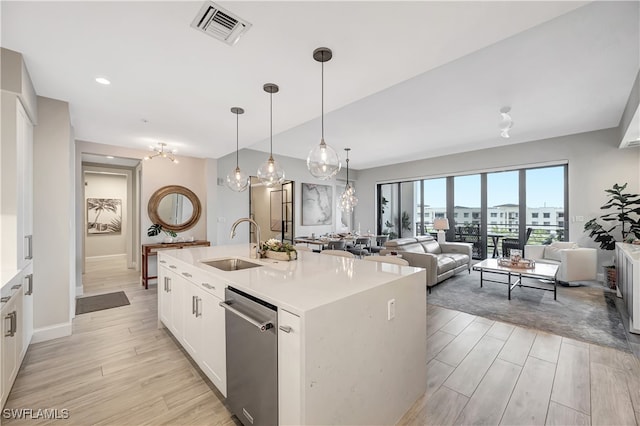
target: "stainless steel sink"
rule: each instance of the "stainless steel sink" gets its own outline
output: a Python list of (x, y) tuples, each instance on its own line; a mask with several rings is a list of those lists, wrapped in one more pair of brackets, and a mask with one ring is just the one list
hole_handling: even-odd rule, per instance
[(234, 258), (224, 258), (226, 259), (221, 259), (206, 261), (201, 261), (201, 263), (205, 264), (224, 271), (234, 271), (248, 269), (263, 266), (263, 265), (251, 262), (246, 261), (242, 259)]

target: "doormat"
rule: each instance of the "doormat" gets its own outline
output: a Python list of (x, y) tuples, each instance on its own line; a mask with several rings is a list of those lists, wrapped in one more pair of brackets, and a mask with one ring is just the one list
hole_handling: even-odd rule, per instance
[(129, 305), (130, 303), (124, 291), (117, 292), (99, 295), (80, 298), (76, 299), (76, 315), (82, 314)]

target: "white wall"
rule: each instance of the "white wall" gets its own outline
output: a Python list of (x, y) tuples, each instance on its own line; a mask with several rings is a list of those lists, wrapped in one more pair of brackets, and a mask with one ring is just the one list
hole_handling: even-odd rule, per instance
[[(129, 230), (129, 224), (130, 220), (127, 214), (129, 203), (129, 198), (127, 188), (127, 175), (123, 173), (119, 170), (115, 169), (103, 169), (89, 166), (85, 166), (85, 191), (84, 216), (85, 240), (85, 258), (121, 255), (126, 255), (126, 236)], [(87, 206), (86, 200), (90, 198), (102, 198), (117, 199), (121, 200), (121, 232), (116, 234), (87, 234), (88, 225)]]
[[(358, 179), (359, 195), (359, 204), (356, 211), (356, 221), (361, 222), (363, 227), (375, 229), (376, 202), (375, 193), (377, 183), (389, 181), (404, 180), (462, 174), (487, 170), (526, 166), (551, 162), (568, 161), (569, 210), (567, 217), (582, 216), (587, 220), (601, 214), (600, 208), (606, 201), (605, 189), (612, 187), (614, 183), (628, 183), (628, 192), (640, 193), (640, 181), (638, 171), (640, 160), (640, 148), (618, 149), (618, 128), (610, 129), (555, 138), (434, 158), (363, 170), (359, 171)], [(596, 247), (594, 243), (583, 231), (584, 222), (569, 222), (569, 239), (585, 246)], [(601, 253), (601, 258), (609, 257), (611, 253)]]
[(74, 246), (75, 218), (73, 211), (73, 195), (72, 190), (73, 168), (72, 133), (68, 103), (43, 97), (37, 97), (39, 123), (34, 130), (34, 237), (33, 241), (34, 263), (34, 342), (71, 334), (71, 290), (75, 285), (75, 277), (71, 269)]
[[(296, 236), (314, 234), (318, 235), (335, 231), (337, 221), (335, 207), (332, 225), (309, 226), (301, 226), (301, 183), (312, 183), (324, 185), (329, 185), (333, 187), (333, 205), (337, 205), (337, 198), (344, 189), (344, 181), (339, 179), (346, 179), (346, 171), (342, 169), (337, 178), (329, 181), (324, 181), (314, 178), (307, 169), (306, 161), (278, 155), (274, 155), (275, 160), (280, 163), (284, 170), (286, 180), (295, 180), (294, 195), (294, 228)], [(218, 200), (215, 220), (217, 224), (218, 244), (228, 244), (247, 243), (249, 239), (249, 227), (245, 224), (239, 225), (236, 236), (233, 240), (229, 240), (230, 226), (235, 220), (241, 217), (249, 217), (249, 190), (241, 193), (234, 192), (224, 185), (218, 187)], [(258, 167), (268, 158), (268, 153), (246, 149), (240, 150), (239, 161), (240, 168), (249, 175), (256, 176)], [(218, 160), (218, 177), (224, 180), (227, 174), (235, 169), (236, 159), (235, 152)], [(350, 169), (350, 180), (357, 179), (357, 172)], [(367, 229), (362, 223), (362, 230)], [(354, 186), (359, 189), (359, 183)], [(350, 160), (354, 159), (352, 153)]]

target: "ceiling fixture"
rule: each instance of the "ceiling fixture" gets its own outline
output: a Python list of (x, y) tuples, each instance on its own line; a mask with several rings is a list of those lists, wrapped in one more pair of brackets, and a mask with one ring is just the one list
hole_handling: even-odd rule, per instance
[(208, 35), (224, 42), (229, 45), (235, 45), (243, 34), (251, 28), (252, 24), (240, 18), (234, 14), (214, 3), (208, 0), (201, 8), (197, 15), (191, 23), (191, 27)]
[(110, 85), (111, 83), (107, 78), (101, 77), (96, 77), (95, 80), (98, 83), (104, 85)]
[(263, 87), (264, 91), (270, 94), (270, 155), (267, 161), (261, 165), (257, 171), (257, 176), (262, 183), (268, 187), (280, 184), (284, 181), (285, 174), (283, 169), (281, 167), (273, 158), (272, 152), (273, 126), (272, 114), (273, 110), (272, 99), (272, 95), (278, 92), (279, 88), (276, 84), (270, 83), (266, 83)]
[(160, 157), (168, 159), (174, 163), (179, 163), (179, 161), (175, 158), (173, 154), (177, 153), (177, 150), (165, 151), (166, 143), (158, 142), (159, 147), (149, 147), (156, 153), (153, 155), (144, 157), (144, 160), (150, 160), (156, 157)]
[(501, 131), (501, 137), (506, 138), (510, 138), (509, 131), (513, 126), (513, 122), (511, 117), (509, 114), (511, 107), (504, 107), (500, 109), (501, 119), (498, 127)]
[(234, 191), (239, 192), (246, 190), (249, 184), (249, 176), (239, 168), (238, 154), (239, 148), (238, 142), (239, 126), (239, 115), (244, 113), (244, 109), (237, 107), (232, 107), (230, 111), (236, 115), (236, 168), (232, 172), (227, 175), (226, 180), (227, 186)]
[(332, 52), (329, 48), (321, 47), (314, 50), (313, 57), (316, 61), (320, 62), (322, 67), (321, 76), (321, 139), (320, 144), (310, 151), (307, 158), (307, 167), (310, 173), (315, 177), (322, 180), (330, 179), (338, 173), (341, 167), (340, 159), (336, 151), (325, 143), (324, 136), (324, 63), (329, 61), (332, 57)]
[(351, 213), (356, 205), (358, 204), (358, 200), (355, 194), (355, 189), (350, 185), (349, 180), (349, 154), (350, 148), (345, 148), (346, 154), (346, 165), (347, 181), (344, 192), (340, 196), (338, 204), (339, 208), (344, 212)]

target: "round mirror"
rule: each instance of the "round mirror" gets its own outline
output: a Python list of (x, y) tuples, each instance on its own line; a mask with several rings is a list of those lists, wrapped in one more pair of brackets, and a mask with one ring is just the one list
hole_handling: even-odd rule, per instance
[(151, 220), (155, 224), (160, 224), (163, 228), (177, 232), (181, 232), (190, 229), (198, 222), (201, 212), (201, 206), (198, 197), (191, 191), (184, 187), (176, 185), (162, 187), (151, 196), (148, 206), (148, 214)]

